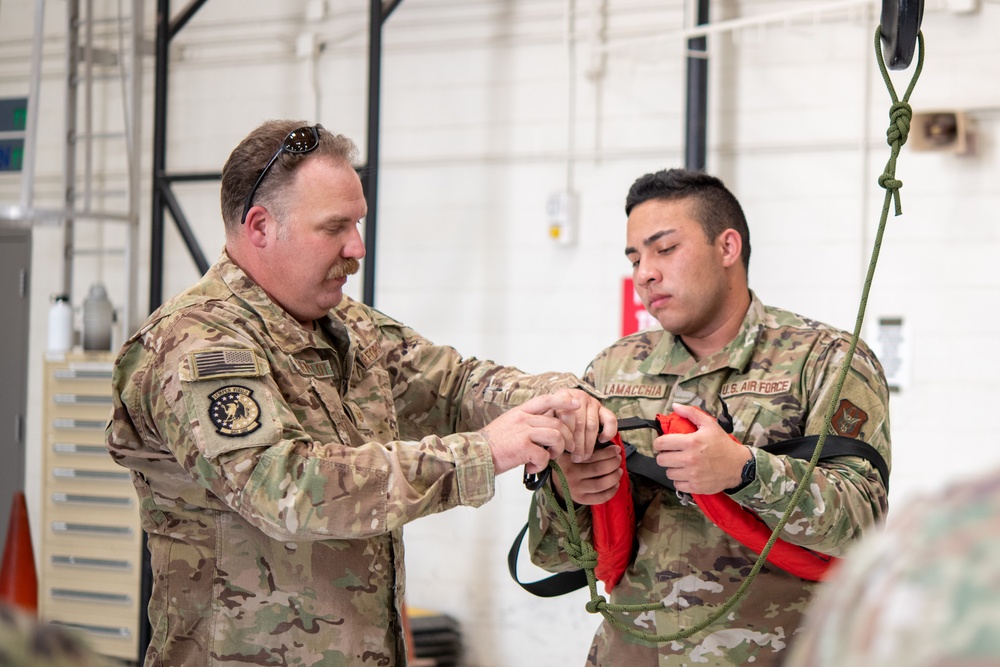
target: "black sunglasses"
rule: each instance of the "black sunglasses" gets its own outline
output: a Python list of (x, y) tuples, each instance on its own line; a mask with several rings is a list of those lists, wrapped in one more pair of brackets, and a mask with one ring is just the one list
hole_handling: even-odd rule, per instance
[(302, 154), (310, 152), (318, 147), (320, 138), (319, 131), (324, 129), (320, 123), (314, 126), (302, 127), (292, 130), (284, 139), (281, 146), (266, 165), (247, 196), (241, 218), (241, 224), (245, 223), (246, 218), (256, 193), (260, 185), (272, 166), (282, 153)]

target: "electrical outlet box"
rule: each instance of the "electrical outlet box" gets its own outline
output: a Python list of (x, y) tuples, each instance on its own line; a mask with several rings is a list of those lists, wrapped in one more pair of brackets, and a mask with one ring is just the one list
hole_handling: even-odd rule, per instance
[(564, 190), (553, 193), (549, 198), (547, 204), (548, 236), (559, 245), (571, 245), (576, 242), (579, 212), (578, 199), (577, 193), (569, 190)]

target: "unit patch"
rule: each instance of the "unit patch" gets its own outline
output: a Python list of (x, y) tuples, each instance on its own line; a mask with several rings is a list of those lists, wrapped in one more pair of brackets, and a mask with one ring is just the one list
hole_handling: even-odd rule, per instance
[(251, 433), (261, 426), (259, 419), (260, 411), (258, 403), (252, 397), (252, 390), (238, 385), (233, 385), (222, 388), (210, 395), (209, 415), (219, 434), (231, 437), (242, 436)]
[(842, 399), (836, 412), (832, 419), (831, 425), (836, 434), (846, 437), (857, 439), (860, 434), (863, 426), (868, 418), (867, 413), (862, 410), (847, 399)]
[(631, 397), (654, 398), (662, 398), (666, 396), (667, 386), (662, 384), (657, 385), (637, 383), (609, 382), (601, 390), (604, 395), (608, 397)]

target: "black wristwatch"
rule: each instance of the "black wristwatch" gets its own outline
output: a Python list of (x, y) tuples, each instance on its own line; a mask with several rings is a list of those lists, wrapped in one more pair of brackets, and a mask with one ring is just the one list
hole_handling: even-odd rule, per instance
[(726, 493), (730, 494), (738, 492), (753, 482), (756, 478), (756, 458), (752, 449), (749, 448), (752, 456), (748, 459), (744, 465), (741, 474), (741, 481), (738, 486), (725, 490)]

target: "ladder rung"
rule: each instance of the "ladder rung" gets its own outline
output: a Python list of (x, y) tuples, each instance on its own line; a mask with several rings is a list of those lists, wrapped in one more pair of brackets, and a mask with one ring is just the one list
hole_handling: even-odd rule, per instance
[(123, 139), (127, 137), (124, 132), (104, 132), (102, 133), (74, 133), (69, 136), (69, 141), (81, 142), (87, 140)]
[(107, 249), (73, 249), (71, 252), (72, 256), (96, 256), (119, 255), (125, 255), (125, 249), (109, 248)]
[[(117, 52), (112, 50), (98, 47), (90, 47), (89, 51), (90, 57), (90, 62), (96, 65), (113, 66), (118, 65), (118, 56)], [(77, 50), (77, 57), (80, 62), (87, 62), (88, 49), (84, 46), (79, 46)]]

